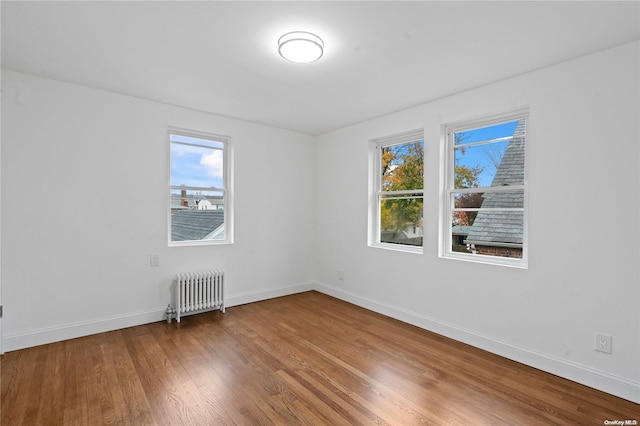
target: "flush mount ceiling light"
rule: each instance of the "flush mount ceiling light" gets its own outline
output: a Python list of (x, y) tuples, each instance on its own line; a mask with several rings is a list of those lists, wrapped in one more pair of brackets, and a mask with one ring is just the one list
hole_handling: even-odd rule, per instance
[(324, 44), (321, 38), (312, 33), (301, 31), (285, 33), (278, 41), (278, 49), (280, 54), (283, 58), (292, 62), (301, 63), (309, 63), (318, 60), (323, 54)]

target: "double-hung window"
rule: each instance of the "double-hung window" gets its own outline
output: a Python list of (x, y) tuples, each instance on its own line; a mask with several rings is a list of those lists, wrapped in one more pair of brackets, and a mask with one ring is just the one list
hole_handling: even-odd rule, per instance
[(221, 244), (233, 242), (230, 161), (230, 141), (228, 137), (174, 128), (169, 128), (170, 153), (169, 224), (169, 245)]
[(441, 257), (520, 267), (527, 267), (527, 209), (525, 167), (525, 146), (528, 111), (518, 111), (487, 119), (453, 124), (445, 127), (445, 146), (443, 218), (441, 222)]
[(423, 244), (423, 207), (424, 185), (424, 148), (423, 131), (419, 130), (389, 137), (372, 140), (371, 194), (369, 244), (374, 246), (421, 253)]

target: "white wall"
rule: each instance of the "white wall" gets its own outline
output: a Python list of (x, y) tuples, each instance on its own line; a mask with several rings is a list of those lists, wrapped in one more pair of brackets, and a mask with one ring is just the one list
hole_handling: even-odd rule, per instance
[[(170, 299), (170, 284), (174, 273), (212, 268), (225, 268), (227, 275), (227, 306), (312, 288), (311, 256), (314, 236), (314, 139), (306, 135), (78, 86), (39, 78), (4, 70), (2, 74), (2, 277), (5, 310), (4, 325), (5, 351), (160, 319)], [(168, 153), (167, 129), (168, 125), (232, 136), (235, 160), (235, 244), (226, 246), (167, 247)], [(160, 267), (150, 267), (150, 254), (160, 255)]]
[[(320, 136), (317, 145), (317, 281), (320, 290), (344, 299), (600, 389), (640, 402), (640, 244), (639, 107), (639, 46), (637, 42), (436, 101)], [(442, 259), (438, 257), (438, 228), (442, 124), (529, 105), (531, 118), (528, 124), (529, 244), (529, 268), (525, 270)], [(409, 130), (424, 126), (426, 163), (424, 255), (388, 251), (367, 246), (368, 148), (370, 139)], [(596, 330), (613, 336), (613, 355), (594, 351)], [(338, 280), (337, 270), (344, 270), (344, 281)]]

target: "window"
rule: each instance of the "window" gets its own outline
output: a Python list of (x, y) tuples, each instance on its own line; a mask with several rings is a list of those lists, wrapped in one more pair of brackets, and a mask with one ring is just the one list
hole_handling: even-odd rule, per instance
[(232, 242), (232, 216), (230, 186), (230, 157), (229, 138), (186, 130), (171, 128), (169, 132), (170, 150), (170, 184), (169, 245), (219, 244)]
[(423, 237), (424, 150), (423, 132), (421, 130), (372, 141), (372, 157), (371, 178), (372, 184), (369, 245), (422, 253)]
[(526, 131), (528, 114), (525, 110), (514, 113), (477, 121), (454, 124), (445, 127), (445, 180), (442, 228), (442, 257), (470, 260), (488, 263), (521, 267), (527, 266), (525, 150)]

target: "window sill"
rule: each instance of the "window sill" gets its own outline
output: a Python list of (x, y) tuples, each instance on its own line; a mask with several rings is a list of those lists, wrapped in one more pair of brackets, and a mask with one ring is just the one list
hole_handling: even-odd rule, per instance
[(201, 240), (195, 241), (177, 241), (169, 242), (168, 245), (170, 247), (177, 247), (200, 246), (206, 246), (225, 245), (229, 245), (233, 244), (233, 241), (227, 240)]
[(423, 246), (412, 246), (396, 244), (384, 243), (373, 243), (368, 245), (369, 247), (388, 250), (395, 251), (417, 254), (423, 254)]
[(440, 258), (445, 259), (455, 260), (492, 265), (510, 267), (522, 269), (528, 269), (528, 264), (527, 260), (518, 258), (510, 258), (491, 256), (476, 254), (463, 254), (448, 252), (439, 256)]

